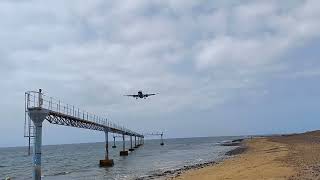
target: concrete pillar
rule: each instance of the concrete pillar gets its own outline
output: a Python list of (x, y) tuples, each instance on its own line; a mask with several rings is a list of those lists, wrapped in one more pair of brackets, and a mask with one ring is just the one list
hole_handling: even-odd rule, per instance
[(123, 149), (124, 150), (120, 151), (120, 156), (128, 156), (128, 151), (125, 150), (125, 136), (123, 133)]
[(137, 148), (138, 147), (137, 144), (137, 138), (136, 140), (137, 137), (135, 135), (135, 147), (133, 148)]
[(105, 155), (105, 159), (109, 159), (109, 155), (108, 144), (108, 131), (105, 131), (105, 148), (106, 152)]
[(130, 147), (129, 151), (134, 151), (133, 147), (132, 136), (130, 136)]
[(115, 139), (117, 137), (113, 136), (113, 144), (112, 148), (116, 148)]
[(125, 135), (123, 133), (123, 151), (125, 151)]
[(163, 134), (161, 134), (161, 141), (160, 145), (163, 146), (164, 144), (163, 138)]
[(35, 135), (33, 149), (33, 174), (32, 176), (33, 180), (41, 180), (41, 157), (42, 137), (42, 124), (45, 119), (49, 113), (49, 111), (47, 110), (42, 109), (39, 107), (40, 108), (30, 110), (29, 109), (28, 114), (31, 119), (32, 120), (35, 127)]
[(105, 134), (105, 158), (104, 160), (100, 160), (100, 166), (103, 167), (110, 167), (114, 165), (114, 163), (112, 159), (109, 159), (109, 152), (108, 137), (108, 132), (106, 129)]
[(35, 128), (35, 137), (34, 141), (33, 158), (33, 179), (36, 180), (40, 180), (41, 178), (41, 156), (42, 138), (42, 122), (34, 122)]

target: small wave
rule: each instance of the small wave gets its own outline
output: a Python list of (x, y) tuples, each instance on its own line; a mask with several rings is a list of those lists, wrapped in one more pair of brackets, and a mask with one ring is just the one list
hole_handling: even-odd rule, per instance
[(70, 174), (72, 172), (68, 172), (66, 171), (64, 172), (60, 172), (52, 174), (45, 175), (43, 175), (48, 177), (49, 176), (57, 176)]

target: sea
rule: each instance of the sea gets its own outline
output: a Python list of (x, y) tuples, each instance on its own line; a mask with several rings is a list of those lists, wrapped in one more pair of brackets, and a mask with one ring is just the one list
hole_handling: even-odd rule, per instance
[[(47, 145), (42, 147), (42, 179), (51, 180), (65, 179), (78, 180), (98, 180), (102, 179), (119, 180), (132, 180), (144, 177), (149, 177), (170, 170), (176, 170), (183, 167), (215, 161), (220, 161), (226, 157), (225, 153), (235, 148), (234, 146), (221, 146), (220, 142), (230, 141), (241, 137), (203, 137), (199, 138), (190, 138), (168, 139), (164, 140), (165, 146), (160, 146), (160, 139), (149, 140), (145, 140), (144, 145), (136, 149), (127, 156), (123, 157), (119, 156), (119, 152), (122, 148), (122, 141), (116, 142), (117, 148), (111, 148), (112, 142), (109, 143), (109, 148), (110, 158), (114, 160), (114, 166), (109, 168), (99, 167), (99, 160), (104, 159), (104, 153), (105, 146), (103, 142), (95, 143), (74, 144), (54, 145)], [(32, 156), (27, 156), (27, 147), (11, 147), (9, 148), (0, 148), (0, 179), (4, 179), (8, 177), (12, 179), (32, 179)], [(126, 142), (126, 148), (129, 148), (129, 142)]]

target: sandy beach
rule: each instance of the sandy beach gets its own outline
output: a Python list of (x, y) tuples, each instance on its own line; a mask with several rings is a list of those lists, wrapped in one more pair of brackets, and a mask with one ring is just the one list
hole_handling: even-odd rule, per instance
[(305, 179), (320, 179), (320, 131), (314, 131), (301, 134), (290, 135), (269, 137), (263, 137), (245, 140), (242, 145), (246, 147), (246, 151), (243, 153), (230, 158), (222, 162), (205, 168), (188, 171), (173, 179), (180, 180), (195, 180), (199, 179), (206, 180), (222, 179), (220, 180), (229, 179), (240, 180), (244, 179), (248, 180), (267, 179), (288, 179), (292, 180)]

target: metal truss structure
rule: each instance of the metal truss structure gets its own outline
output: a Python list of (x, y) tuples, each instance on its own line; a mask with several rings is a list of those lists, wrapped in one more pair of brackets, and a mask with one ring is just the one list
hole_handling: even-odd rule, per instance
[(129, 130), (129, 131), (125, 129), (119, 129), (106, 125), (93, 122), (68, 115), (63, 114), (61, 113), (50, 111), (47, 117), (46, 116), (46, 120), (52, 124), (54, 124), (68, 126), (74, 127), (87, 129), (99, 131), (107, 131), (113, 133), (124, 135), (131, 136), (143, 137), (143, 135), (139, 134)]

